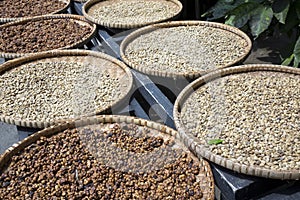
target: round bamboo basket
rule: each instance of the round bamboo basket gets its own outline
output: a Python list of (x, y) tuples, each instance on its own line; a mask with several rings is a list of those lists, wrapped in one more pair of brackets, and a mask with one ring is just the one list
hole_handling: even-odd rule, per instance
[[(168, 22), (150, 25), (146, 27), (141, 28), (133, 32), (126, 37), (122, 42), (120, 48), (121, 57), (125, 63), (134, 69), (146, 74), (160, 77), (179, 78), (195, 79), (203, 75), (216, 69), (229, 67), (240, 62), (245, 59), (250, 52), (252, 47), (252, 43), (249, 37), (245, 33), (238, 29), (234, 27), (219, 23), (202, 21), (175, 21), (171, 22)], [(241, 55), (232, 61), (226, 63), (221, 66), (215, 66), (215, 62), (210, 64), (214, 65), (210, 68), (205, 70), (199, 69), (185, 69), (178, 71), (172, 70), (172, 63), (168, 65), (168, 69), (158, 69), (150, 65), (141, 62), (146, 62), (147, 56), (141, 61), (135, 61), (127, 56), (126, 51), (129, 45), (137, 39), (141, 39), (145, 35), (153, 33), (153, 32), (165, 29), (169, 29), (179, 27), (186, 27), (188, 28), (192, 26), (210, 27), (218, 31), (224, 31), (224, 33), (233, 34), (239, 37), (241, 41), (245, 41), (246, 47), (245, 45), (244, 51)], [(192, 52), (199, 52), (199, 56), (201, 56), (201, 52), (200, 49), (193, 49), (193, 46), (188, 47), (194, 50)], [(188, 57), (189, 52), (185, 52), (180, 56), (184, 57)], [(155, 55), (158, 56), (158, 60), (160, 60), (158, 55), (163, 52), (160, 50), (158, 50)], [(160, 41), (164, 45), (165, 39), (168, 40), (168, 37), (166, 37)], [(176, 41), (183, 46), (185, 41), (180, 41)], [(209, 63), (211, 62), (210, 57), (204, 59)], [(193, 41), (193, 42), (197, 43), (199, 42), (190, 38), (185, 38)], [(175, 51), (171, 53), (179, 53)], [(204, 37), (203, 40), (207, 40)], [(141, 41), (140, 45), (143, 45)]]
[(179, 140), (179, 136), (178, 132), (168, 127), (158, 123), (138, 118), (128, 116), (108, 115), (102, 115), (95, 117), (84, 118), (77, 120), (67, 121), (66, 123), (55, 126), (52, 126), (36, 133), (15, 144), (4, 152), (0, 158), (0, 173), (2, 173), (9, 168), (9, 164), (13, 156), (18, 154), (23, 151), (26, 147), (36, 143), (41, 137), (47, 137), (49, 138), (68, 129), (72, 129), (85, 127), (90, 125), (101, 124), (110, 124), (117, 123), (134, 124), (141, 128), (141, 130), (146, 128), (146, 129), (151, 131), (154, 136), (161, 136), (164, 138), (171, 138), (175, 139), (175, 143), (174, 148), (181, 149), (189, 155), (199, 164), (200, 168), (199, 173), (196, 179), (201, 181), (201, 191), (203, 194), (203, 199), (214, 199), (214, 185), (213, 176), (208, 162), (201, 158), (202, 157), (196, 158)]
[[(250, 162), (254, 153), (246, 154), (247, 150), (247, 146), (252, 146), (252, 141), (245, 139), (245, 141), (234, 141), (238, 144), (245, 144), (241, 142), (251, 142), (240, 151), (243, 158), (251, 158), (247, 164), (241, 160), (234, 158), (222, 156), (222, 152), (214, 153), (208, 141), (209, 134), (224, 134), (228, 134), (233, 135), (242, 133), (235, 131), (237, 126), (228, 124), (224, 120), (225, 128), (220, 129), (218, 133), (206, 131), (203, 135), (193, 128), (198, 126), (205, 127), (203, 131), (209, 130), (203, 121), (210, 120), (207, 116), (202, 118), (197, 115), (188, 115), (191, 116), (198, 116), (191, 122), (185, 117), (183, 120), (184, 112), (187, 113), (188, 107), (192, 107), (188, 110), (195, 110), (197, 112), (194, 108), (201, 107), (201, 101), (204, 99), (191, 99), (193, 98), (198, 98), (193, 95), (196, 91), (204, 87), (212, 82), (217, 83), (216, 81), (224, 79), (224, 84), (222, 87), (223, 95), (227, 84), (226, 80), (232, 78), (240, 80), (236, 76), (245, 75), (250, 80), (255, 77), (261, 77), (260, 73), (265, 73), (264, 77), (270, 75), (282, 78), (286, 76), (300, 76), (300, 70), (294, 68), (283, 66), (263, 64), (253, 64), (217, 70), (202, 77), (189, 84), (180, 94), (177, 99), (174, 106), (174, 120), (178, 131), (184, 139), (184, 143), (198, 156), (202, 156), (212, 162), (239, 173), (256, 176), (275, 179), (294, 179), (296, 180), (300, 178), (300, 170), (294, 169), (270, 168), (267, 163), (262, 165), (254, 164), (250, 164)], [(249, 138), (258, 136), (258, 143), (265, 140), (267, 130), (253, 130), (249, 128), (246, 130), (241, 126), (242, 131), (246, 131)], [(222, 109), (226, 116), (232, 116), (232, 114), (225, 113), (230, 111), (237, 102), (232, 102), (230, 98), (225, 95), (221, 103), (227, 102), (226, 107), (220, 107), (217, 112), (222, 113)], [(247, 123), (257, 124), (255, 116), (260, 116), (259, 113), (254, 112), (253, 117), (250, 119), (249, 117), (245, 119)], [(256, 150), (260, 150), (268, 156), (275, 152), (275, 146), (273, 152), (271, 152), (260, 148)], [(279, 143), (281, 142), (285, 144), (282, 133), (281, 126), (278, 134), (281, 134)], [(256, 94), (250, 92), (249, 99), (254, 99)], [(195, 101), (194, 105), (184, 104), (188, 101)], [(205, 113), (210, 112), (207, 107), (203, 107), (203, 112)], [(256, 108), (259, 104), (252, 100), (252, 105)], [(219, 90), (218, 88), (213, 88), (212, 95), (215, 100), (213, 91)], [(249, 87), (258, 87), (256, 83), (255, 85), (249, 85)], [(227, 144), (226, 136), (223, 141)], [(274, 144), (267, 140), (269, 145)], [(241, 120), (243, 119), (235, 119), (235, 122)], [(200, 90), (203, 92), (209, 92), (206, 90)], [(230, 144), (236, 144), (230, 140)], [(267, 121), (272, 119), (266, 117)], [(277, 84), (282, 84), (279, 80)], [(269, 104), (271, 110), (273, 106)], [(222, 145), (222, 141), (221, 144), (212, 144), (215, 145)], [(262, 109), (257, 112), (263, 112)], [(283, 153), (286, 149), (282, 149)], [(268, 127), (273, 130), (273, 127)], [(294, 129), (296, 134), (297, 129)], [(276, 134), (274, 133), (268, 133), (269, 134)], [(233, 151), (237, 151), (235, 148)], [(260, 163), (262, 163), (262, 157)], [(273, 163), (275, 161), (269, 161)], [(229, 130), (233, 132), (228, 132)]]
[[(61, 13), (67, 10), (69, 6), (71, 1), (69, 0), (58, 0), (64, 3), (66, 4), (62, 7), (50, 13), (42, 13), (39, 15), (50, 15), (54, 14)], [(1, 18), (0, 16), (0, 23), (4, 23), (13, 21), (22, 20), (33, 17), (34, 16), (27, 15), (29, 16), (19, 17), (12, 17), (14, 18), (8, 17), (3, 17)]]
[[(23, 65), (43, 63), (44, 62), (52, 62), (56, 63), (58, 62), (75, 63), (73, 62), (91, 65), (97, 69), (106, 70), (110, 70), (110, 76), (108, 79), (116, 77), (120, 80), (120, 95), (118, 92), (118, 96), (110, 97), (114, 99), (106, 104), (104, 104), (105, 106), (95, 108), (94, 113), (82, 113), (74, 119), (79, 118), (83, 116), (88, 116), (106, 113), (108, 113), (115, 109), (118, 109), (124, 105), (127, 101), (128, 96), (133, 86), (133, 78), (131, 73), (127, 66), (123, 63), (116, 59), (103, 53), (90, 51), (86, 50), (55, 50), (57, 51), (52, 51), (40, 53), (31, 56), (27, 56), (12, 60), (0, 65), (0, 77), (8, 71), (12, 69), (16, 69), (23, 66)], [(71, 113), (63, 118), (52, 118), (49, 120), (30, 120), (26, 118), (18, 118), (8, 115), (0, 114), (0, 120), (7, 123), (16, 125), (24, 127), (41, 128), (47, 127), (54, 124), (64, 122), (64, 121), (74, 117), (70, 117)], [(101, 84), (103, 81), (94, 84), (95, 86)], [(64, 70), (68, 71), (68, 67)], [(30, 96), (25, 97), (30, 99)]]
[[(122, 16), (118, 17), (118, 22), (116, 22), (109, 20), (103, 20), (99, 19), (93, 15), (94, 14), (89, 11), (92, 10), (96, 10), (102, 7), (103, 6), (115, 5), (117, 3), (121, 1), (119, 0), (91, 0), (84, 4), (84, 5), (82, 10), (85, 17), (89, 20), (99, 25), (104, 26), (109, 28), (126, 29), (136, 28), (151, 24), (152, 24), (164, 21), (170, 20), (178, 16), (182, 9), (182, 5), (180, 1), (176, 0), (144, 0), (145, 2), (150, 1), (159, 2), (163, 5), (171, 4), (175, 7), (177, 7), (176, 12), (169, 16), (162, 17), (161, 19), (149, 19), (145, 22), (141, 22), (137, 21), (137, 22), (134, 21), (139, 19), (132, 19), (131, 22), (124, 21), (124, 19), (122, 23)], [(122, 3), (130, 3), (133, 1), (137, 1), (135, 0), (124, 0), (126, 1), (122, 1)], [(106, 11), (109, 13), (113, 13), (114, 11), (113, 10), (109, 11), (110, 10)]]
[[(0, 26), (0, 31), (2, 27), (3, 28), (11, 26), (23, 25), (25, 26), (27, 22), (36, 21), (40, 21), (50, 19), (68, 19), (72, 20), (82, 26), (88, 26), (91, 28), (91, 32), (87, 35), (83, 37), (83, 35), (80, 40), (79, 40), (74, 43), (69, 45), (63, 46), (56, 49), (67, 49), (79, 47), (85, 44), (91, 39), (93, 38), (95, 33), (96, 33), (96, 25), (91, 23), (88, 21), (82, 16), (66, 14), (59, 14), (55, 15), (50, 15), (40, 16), (29, 18), (19, 21), (7, 23), (3, 25)], [(17, 53), (4, 52), (0, 52), (0, 57), (11, 59), (11, 58), (15, 58), (28, 55), (32, 55), (36, 53), (35, 52), (25, 53), (21, 53), (15, 52)], [(54, 49), (49, 49), (49, 51), (52, 50), (56, 50)], [(59, 39), (58, 37), (57, 40)]]

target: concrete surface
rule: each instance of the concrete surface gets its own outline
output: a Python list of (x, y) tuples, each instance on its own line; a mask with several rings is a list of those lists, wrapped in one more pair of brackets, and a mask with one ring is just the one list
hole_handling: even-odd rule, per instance
[(19, 141), (19, 137), (18, 133), (17, 128), (15, 125), (5, 124), (7, 123), (0, 122), (0, 154), (1, 154), (8, 148), (13, 144)]

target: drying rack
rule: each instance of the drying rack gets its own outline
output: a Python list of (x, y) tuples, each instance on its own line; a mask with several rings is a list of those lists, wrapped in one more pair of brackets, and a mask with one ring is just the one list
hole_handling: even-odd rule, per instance
[[(132, 94), (128, 105), (114, 112), (113, 114), (136, 116), (145, 119), (159, 122), (175, 129), (173, 118), (173, 105), (178, 94), (190, 81), (188, 80), (160, 79), (156, 77), (150, 77), (131, 69), (135, 83), (135, 90)], [(215, 182), (215, 199), (220, 200), (263, 199), (261, 200), (276, 199), (300, 199), (300, 181), (284, 181), (261, 178), (239, 174), (210, 162)], [(83, 49), (103, 52), (121, 60), (120, 53), (120, 44), (125, 37), (135, 29), (126, 30), (112, 29), (99, 26), (95, 37), (88, 43), (81, 48)], [(39, 129), (20, 127), (16, 127), (19, 135), (19, 140), (23, 139), (29, 135), (39, 130)], [(67, 12), (73, 14), (77, 14), (82, 15), (81, 9), (84, 3), (77, 2), (73, 2)], [(0, 64), (6, 61), (0, 58)], [(197, 0), (197, 5), (200, 3)]]

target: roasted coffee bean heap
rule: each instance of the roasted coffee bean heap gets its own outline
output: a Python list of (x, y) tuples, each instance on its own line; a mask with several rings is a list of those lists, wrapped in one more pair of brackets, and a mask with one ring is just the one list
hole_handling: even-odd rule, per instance
[[(200, 199), (203, 195), (201, 191), (201, 181), (198, 176), (200, 169), (200, 164), (187, 153), (177, 147), (171, 137), (166, 139), (159, 135), (151, 134), (154, 130), (145, 128), (144, 130), (134, 125), (115, 124), (106, 125), (92, 125), (64, 131), (49, 138), (42, 137), (36, 142), (27, 147), (20, 153), (12, 157), (11, 162), (6, 171), (2, 172), (0, 179), (0, 196), (4, 199), (10, 199), (19, 197), (30, 198), (46, 198), (89, 199)], [(113, 164), (121, 161), (111, 156), (119, 151), (129, 152), (131, 156), (136, 154), (136, 158), (146, 156), (160, 150), (165, 150), (167, 155), (173, 155), (173, 162), (166, 161), (165, 157), (158, 159), (152, 162), (164, 162), (161, 168), (151, 171), (125, 171), (120, 168), (111, 166), (121, 166), (122, 164)], [(100, 157), (106, 157), (105, 153), (101, 155), (100, 148), (114, 151), (108, 157), (109, 160), (103, 163)], [(142, 167), (136, 159), (135, 164), (137, 169)], [(108, 147), (114, 146), (114, 150)]]
[(63, 18), (58, 19), (49, 19), (34, 21), (29, 21), (25, 23), (21, 24), (8, 26), (4, 26), (0, 27), (0, 52), (13, 53), (31, 53), (55, 49), (64, 47), (76, 43), (80, 41), (91, 33), (91, 26), (82, 25), (71, 19)]
[(38, 0), (1, 0), (0, 3), (0, 18), (14, 18), (25, 17), (29, 17), (48, 14), (55, 12), (63, 8), (67, 5), (67, 1), (59, 0), (42, 0), (44, 1)]

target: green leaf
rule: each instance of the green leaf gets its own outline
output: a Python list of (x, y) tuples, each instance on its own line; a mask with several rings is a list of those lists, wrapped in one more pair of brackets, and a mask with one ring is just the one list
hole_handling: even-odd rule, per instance
[(265, 0), (237, 0), (233, 1), (225, 0), (218, 0), (216, 4), (212, 7), (205, 13), (201, 16), (204, 17), (208, 17), (207, 19), (209, 20), (213, 20), (218, 19), (224, 17), (228, 14), (233, 10), (239, 6), (245, 3), (249, 2), (253, 2), (260, 3), (264, 1)]
[(292, 54), (282, 62), (282, 66), (283, 65), (289, 66), (292, 61), (294, 58), (294, 54)]
[(289, 0), (275, 0), (275, 1), (272, 6), (272, 9), (274, 13), (274, 15), (280, 23), (285, 24), (285, 19), (286, 21), (287, 14), (289, 10), (290, 5)]
[(300, 20), (300, 0), (295, 0), (294, 4), (291, 5), (294, 6), (299, 20)]
[(270, 6), (264, 5), (260, 5), (251, 13), (251, 17), (249, 23), (252, 35), (256, 38), (263, 32), (268, 28), (272, 20), (273, 14), (272, 8)]
[(228, 12), (236, 7), (237, 6), (233, 5), (225, 0), (219, 0), (214, 6), (201, 16), (203, 17), (207, 17), (208, 15), (208, 20), (213, 20), (218, 19), (224, 17)]
[(237, 28), (241, 28), (242, 27), (247, 23), (251, 16), (252, 11), (256, 9), (259, 4), (255, 3), (246, 3), (239, 6), (232, 11), (230, 13), (229, 17), (226, 19), (225, 24), (237, 27)]
[(298, 66), (300, 62), (300, 36), (299, 36), (296, 42), (293, 53), (294, 55), (294, 67), (298, 67)]
[[(296, 16), (297, 16), (297, 12), (296, 10), (297, 8), (295, 7), (295, 3), (293, 4), (291, 4), (289, 11), (286, 18), (285, 25), (283, 27), (283, 31), (281, 32), (289, 32), (295, 27), (299, 25), (300, 21)], [(296, 0), (298, 1), (300, 0)]]
[(213, 144), (215, 145), (220, 144), (224, 141), (221, 139), (212, 139), (208, 141), (209, 146), (210, 145), (214, 145)]

